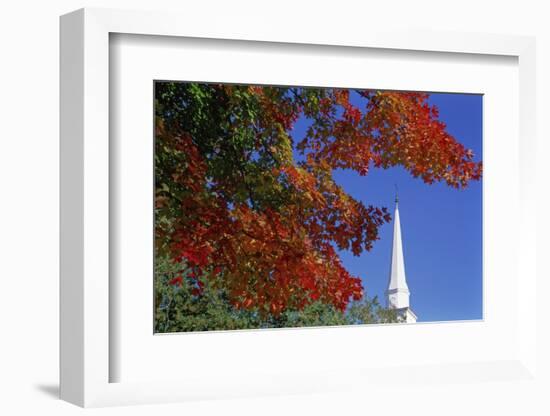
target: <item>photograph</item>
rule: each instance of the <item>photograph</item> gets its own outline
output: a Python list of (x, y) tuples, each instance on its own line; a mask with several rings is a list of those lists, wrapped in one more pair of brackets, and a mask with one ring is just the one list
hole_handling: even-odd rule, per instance
[(261, 85), (154, 80), (154, 92), (154, 333), (166, 333), (360, 325), (483, 320), (483, 214), (482, 179), (483, 149), (483, 94), (324, 87)]

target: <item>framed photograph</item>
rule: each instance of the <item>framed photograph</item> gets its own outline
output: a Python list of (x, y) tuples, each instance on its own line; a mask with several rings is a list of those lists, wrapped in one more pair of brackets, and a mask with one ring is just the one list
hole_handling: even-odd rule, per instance
[(237, 36), (229, 24), (212, 27), (171, 14), (85, 9), (61, 17), (61, 398), (84, 407), (332, 391), (393, 388), (405, 391), (413, 385), (428, 389), (458, 381), (476, 386), (488, 381), (535, 382), (536, 329), (534, 292), (536, 286), (534, 201), (535, 115), (534, 39), (521, 37), (468, 34), (385, 33), (372, 30), (327, 35), (319, 29), (279, 31), (275, 26), (244, 26)]

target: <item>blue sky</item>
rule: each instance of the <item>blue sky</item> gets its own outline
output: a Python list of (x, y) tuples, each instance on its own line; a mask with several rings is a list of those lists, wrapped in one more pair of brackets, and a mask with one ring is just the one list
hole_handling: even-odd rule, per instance
[[(438, 183), (431, 185), (424, 184), (422, 180), (414, 178), (402, 168), (372, 169), (365, 178), (351, 171), (338, 170), (334, 175), (335, 179), (350, 195), (366, 204), (388, 207), (393, 216), (396, 183), (399, 190), (399, 205), (407, 279), (411, 295), (411, 306), (421, 321), (482, 319), (482, 181), (474, 182), (465, 190), (457, 190)], [(482, 95), (432, 93), (429, 101), (440, 109), (440, 120), (446, 123), (448, 132), (467, 147), (473, 150), (476, 160), (482, 160)], [(361, 277), (368, 296), (378, 295), (385, 305), (384, 292), (387, 286), (390, 260), (393, 222), (380, 227), (380, 240), (376, 242), (372, 250), (357, 257), (347, 252), (340, 252), (345, 267), (354, 275)], [(300, 119), (292, 133), (297, 138), (304, 134), (305, 125)]]

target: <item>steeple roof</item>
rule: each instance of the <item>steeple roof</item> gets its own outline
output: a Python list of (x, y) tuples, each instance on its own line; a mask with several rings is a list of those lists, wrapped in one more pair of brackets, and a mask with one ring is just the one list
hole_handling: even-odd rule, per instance
[(404, 263), (404, 261), (400, 221), (398, 206), (398, 201), (396, 196), (396, 201), (394, 217), (393, 242), (392, 247), (392, 254), (388, 287), (388, 291), (398, 289), (409, 292), (407, 284)]

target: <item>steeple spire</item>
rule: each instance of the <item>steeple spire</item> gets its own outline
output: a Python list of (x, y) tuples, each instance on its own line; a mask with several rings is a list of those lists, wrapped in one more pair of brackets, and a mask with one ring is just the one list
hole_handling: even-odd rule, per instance
[[(393, 240), (392, 247), (392, 252), (388, 291), (398, 290), (401, 292), (409, 294), (406, 278), (402, 243), (401, 230), (399, 211), (397, 203), (397, 196), (396, 198), (396, 205), (394, 215)], [(408, 295), (406, 300), (404, 297), (399, 299), (399, 305), (394, 305), (397, 307), (408, 307)]]
[(401, 317), (407, 322), (416, 322), (416, 317), (410, 308), (409, 297), (410, 299), (410, 292), (407, 283), (405, 270), (400, 219), (398, 205), (397, 185), (396, 188), (394, 220), (392, 251), (388, 287), (386, 292), (388, 307), (400, 310)]

